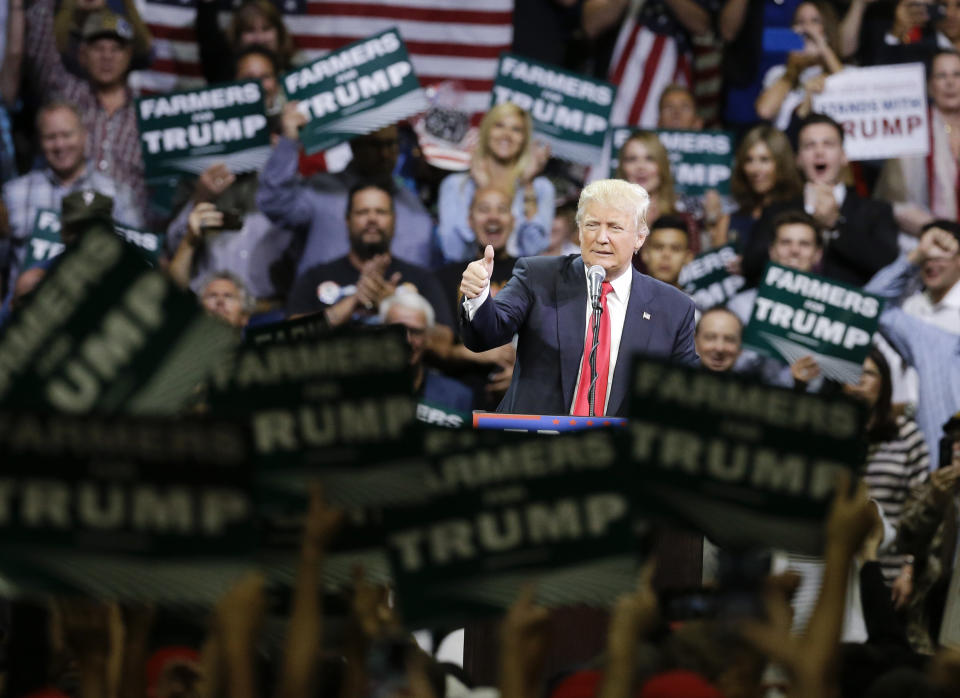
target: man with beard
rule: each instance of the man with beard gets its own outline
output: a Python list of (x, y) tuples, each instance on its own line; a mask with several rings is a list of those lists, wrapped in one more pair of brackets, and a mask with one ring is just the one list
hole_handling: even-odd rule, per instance
[(346, 222), (349, 240), (349, 253), (328, 263), (313, 266), (298, 277), (288, 297), (288, 316), (324, 310), (332, 327), (354, 322), (372, 322), (376, 319), (381, 301), (390, 296), (402, 285), (410, 285), (429, 301), (436, 311), (436, 322), (446, 327), (451, 340), (453, 323), (449, 308), (439, 283), (430, 271), (393, 257), (389, 252), (395, 229), (395, 214), (393, 198), (384, 184), (365, 182), (354, 185), (347, 198)]

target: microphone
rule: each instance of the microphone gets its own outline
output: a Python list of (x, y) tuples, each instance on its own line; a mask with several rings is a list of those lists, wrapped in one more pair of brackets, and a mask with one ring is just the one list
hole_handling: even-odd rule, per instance
[(606, 275), (605, 269), (599, 265), (593, 265), (588, 270), (587, 274), (589, 298), (591, 305), (594, 310), (600, 310), (601, 306), (600, 299), (602, 282), (604, 282)]

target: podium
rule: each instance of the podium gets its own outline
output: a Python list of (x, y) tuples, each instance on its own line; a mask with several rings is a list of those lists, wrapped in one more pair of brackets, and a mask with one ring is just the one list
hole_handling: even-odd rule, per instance
[[(597, 656), (605, 649), (608, 615), (606, 610), (582, 606), (557, 608), (551, 613), (550, 626), (551, 645), (546, 661), (546, 675), (585, 662)], [(658, 590), (698, 587), (701, 583), (702, 536), (662, 526), (656, 532), (654, 548), (658, 561), (654, 584)], [(476, 429), (548, 434), (607, 427), (626, 429), (629, 423), (627, 418), (473, 412), (472, 425)], [(466, 628), (464, 651), (464, 667), (474, 680), (489, 685), (496, 683), (499, 641), (497, 620), (471, 622)]]
[(483, 412), (473, 412), (473, 427), (477, 429), (498, 430), (533, 433), (552, 434), (593, 428), (610, 427), (626, 428), (628, 419), (615, 417), (592, 417), (565, 415), (510, 414)]

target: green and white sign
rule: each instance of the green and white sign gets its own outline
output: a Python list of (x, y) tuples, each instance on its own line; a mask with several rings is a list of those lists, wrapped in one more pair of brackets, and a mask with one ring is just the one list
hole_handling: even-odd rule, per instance
[(59, 212), (52, 209), (39, 209), (36, 216), (33, 231), (27, 242), (26, 258), (22, 269), (26, 270), (41, 262), (48, 261), (58, 256), (64, 249), (64, 245), (61, 240)]
[(386, 513), (387, 544), (404, 620), (416, 626), (500, 613), (512, 603), (525, 579), (536, 576), (540, 603), (553, 606), (581, 603), (603, 607), (636, 584), (639, 543), (624, 483), (630, 467), (619, 457), (612, 433), (600, 429), (547, 437), (494, 432), (439, 430), (445, 433), (428, 435), (424, 442), (432, 464), (428, 501), (407, 509), (389, 509)]
[(843, 396), (826, 397), (769, 386), (738, 374), (709, 372), (638, 357), (633, 365), (627, 460), (633, 463), (635, 510), (675, 519), (703, 533), (719, 545), (739, 548), (752, 546), (775, 547), (806, 554), (820, 554), (823, 528), (838, 473), (846, 471), (855, 476), (864, 462), (866, 443), (861, 438), (864, 421), (863, 405)]
[(553, 155), (571, 161), (587, 165), (596, 164), (603, 154), (603, 146), (616, 89), (614, 85), (514, 54), (504, 53), (500, 57), (491, 97), (491, 106), (509, 101), (531, 114), (535, 136), (549, 143)]
[(192, 294), (179, 290), (162, 272), (148, 268), (139, 251), (121, 240), (110, 227), (98, 224), (83, 232), (76, 243), (57, 258), (47, 276), (20, 310), (14, 313), (0, 337), (0, 404), (22, 408), (44, 408), (75, 414), (91, 412), (146, 414), (171, 414), (186, 405), (214, 365), (236, 341), (236, 332), (224, 323), (204, 314)]
[(201, 89), (140, 98), (135, 101), (147, 182), (163, 183), (178, 175), (198, 175), (213, 164), (224, 163), (234, 173), (258, 170), (265, 164), (270, 152), (269, 130), (262, 87), (259, 81), (251, 80), (214, 86)]
[(126, 241), (139, 248), (143, 253), (149, 264), (155, 267), (159, 263), (159, 259), (163, 251), (163, 247), (165, 235), (147, 231), (114, 222), (115, 232)]
[[(258, 558), (276, 582), (292, 581), (298, 558), (302, 516), (306, 510), (310, 482), (321, 479), (326, 500), (351, 514), (324, 566), (324, 585), (332, 590), (349, 585), (354, 564), (362, 564), (372, 578), (387, 582), (389, 574), (378, 510), (384, 505), (415, 502), (423, 498), (428, 466), (421, 456), (422, 433), (415, 426), (415, 410), (409, 368), (409, 349), (403, 332), (394, 327), (330, 332), (299, 339), (278, 336), (277, 330), (260, 335), (268, 341), (249, 341), (217, 369), (208, 388), (211, 413), (248, 420), (252, 428), (264, 546)], [(290, 335), (300, 334), (287, 326), (280, 333)]]
[[(657, 135), (669, 154), (676, 193), (699, 196), (710, 190), (715, 190), (722, 195), (729, 195), (733, 163), (733, 134), (725, 131), (682, 131), (656, 130)], [(619, 154), (622, 147), (637, 129), (630, 127), (612, 127), (607, 142), (611, 176), (615, 176), (619, 163)]]
[(731, 274), (727, 269), (727, 264), (735, 259), (737, 255), (733, 245), (726, 245), (699, 255), (681, 269), (678, 282), (685, 292), (692, 297), (698, 309), (702, 311), (725, 304), (743, 288), (746, 279), (739, 275)]
[(416, 418), (419, 422), (435, 426), (453, 428), (470, 427), (472, 423), (472, 417), (470, 413), (452, 409), (446, 406), (421, 399), (416, 406)]
[(282, 75), (282, 83), (287, 99), (299, 101), (298, 109), (309, 119), (299, 135), (307, 153), (311, 154), (389, 125), (426, 109), (428, 105), (425, 95), (415, 74), (404, 43), (397, 29), (389, 29), (336, 50), (313, 62)]
[[(28, 246), (24, 269), (29, 268), (40, 262), (50, 260), (58, 256), (65, 248), (60, 236), (61, 225), (59, 212), (53, 209), (38, 209), (33, 232), (28, 241)], [(126, 241), (139, 248), (150, 265), (157, 266), (163, 245), (164, 235), (145, 231), (120, 224), (114, 223), (115, 232)]]
[(247, 344), (257, 345), (283, 343), (290, 343), (295, 341), (320, 337), (330, 333), (331, 329), (324, 313), (320, 312), (291, 320), (251, 327), (246, 328), (244, 340)]
[(192, 416), (188, 419), (82, 416), (23, 411), (0, 412), (0, 450), (5, 455), (0, 484), (4, 505), (0, 514), (0, 582), (16, 596), (49, 593), (167, 604), (213, 604), (250, 563), (255, 547), (255, 513), (249, 456), (249, 435), (240, 425)]
[(834, 280), (769, 263), (765, 269), (751, 317), (742, 337), (744, 346), (769, 357), (780, 358), (790, 364), (807, 355), (814, 356), (825, 377), (844, 383), (857, 383), (862, 371), (862, 363), (869, 352), (872, 338), (877, 328), (884, 300), (860, 289)]

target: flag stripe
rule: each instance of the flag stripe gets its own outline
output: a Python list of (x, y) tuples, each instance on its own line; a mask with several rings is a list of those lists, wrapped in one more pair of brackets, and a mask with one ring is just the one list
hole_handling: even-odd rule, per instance
[[(393, 27), (400, 31), (422, 85), (427, 86), (449, 80), (458, 81), (464, 90), (463, 104), (476, 124), (487, 107), (499, 56), (512, 45), (513, 0), (307, 0), (306, 14), (285, 16), (301, 59), (313, 60), (352, 42)], [(194, 27), (195, 11), (193, 7), (176, 7), (146, 0), (142, 5), (142, 16), (153, 36), (156, 58), (150, 69), (136, 72), (132, 83), (142, 94), (194, 88), (200, 84), (202, 72)], [(228, 21), (230, 13), (223, 12), (220, 17), (222, 26)]]

